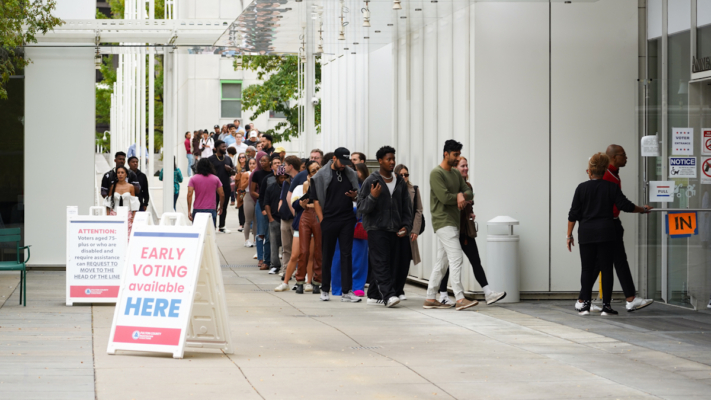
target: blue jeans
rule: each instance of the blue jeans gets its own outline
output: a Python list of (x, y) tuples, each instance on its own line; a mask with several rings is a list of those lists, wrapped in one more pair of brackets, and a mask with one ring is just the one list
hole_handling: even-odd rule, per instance
[(187, 156), (188, 164), (188, 171), (187, 176), (189, 177), (193, 175), (192, 166), (194, 163), (194, 158), (193, 154), (189, 154), (189, 153), (185, 156)]
[(193, 209), (192, 214), (193, 220), (195, 219), (195, 215), (198, 213), (207, 213), (211, 214), (212, 218), (213, 224), (216, 228), (216, 223), (217, 211), (214, 209)]
[[(259, 202), (257, 201), (255, 206), (255, 210), (257, 225), (257, 245), (256, 243), (258, 259), (264, 261), (267, 265), (271, 265), (271, 250), (269, 226), (268, 216), (262, 215)], [(265, 238), (261, 240), (260, 235)]]

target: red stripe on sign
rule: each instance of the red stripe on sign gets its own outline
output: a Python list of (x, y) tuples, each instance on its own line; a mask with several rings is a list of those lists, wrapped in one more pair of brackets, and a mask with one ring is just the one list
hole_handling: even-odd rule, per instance
[(114, 298), (118, 297), (119, 290), (120, 286), (70, 286), (70, 297), (75, 298)]
[(179, 344), (181, 333), (181, 329), (167, 328), (138, 327), (132, 326), (117, 326), (114, 335), (114, 342), (125, 343), (132, 343), (156, 345), (171, 345), (176, 346)]

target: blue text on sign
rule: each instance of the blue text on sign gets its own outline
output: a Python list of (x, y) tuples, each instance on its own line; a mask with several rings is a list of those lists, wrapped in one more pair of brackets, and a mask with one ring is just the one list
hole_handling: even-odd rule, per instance
[(134, 303), (132, 297), (128, 297), (125, 310), (124, 315), (130, 315), (130, 313), (133, 309), (133, 315), (138, 316), (168, 317), (173, 318), (179, 317), (180, 299), (174, 299), (170, 300), (161, 298), (136, 298)]

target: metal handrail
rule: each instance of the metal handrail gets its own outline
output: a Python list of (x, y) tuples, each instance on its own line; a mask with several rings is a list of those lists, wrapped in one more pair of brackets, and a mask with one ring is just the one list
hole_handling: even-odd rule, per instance
[(693, 212), (711, 212), (711, 209), (695, 208), (685, 208), (687, 209), (681, 208), (677, 209), (663, 208), (656, 208), (649, 211), (652, 212), (682, 212), (686, 211)]

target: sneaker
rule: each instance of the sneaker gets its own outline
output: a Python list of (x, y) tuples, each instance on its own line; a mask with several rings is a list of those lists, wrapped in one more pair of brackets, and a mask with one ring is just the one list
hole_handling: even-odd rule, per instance
[(304, 285), (302, 284), (296, 284), (296, 293), (299, 294), (303, 294), (304, 292)]
[(283, 278), (285, 273), (286, 272), (282, 271), (279, 273), (279, 276)]
[(283, 259), (283, 254), (279, 254), (279, 258), (282, 259)]
[(590, 314), (591, 305), (591, 301), (585, 301), (579, 304), (581, 304), (579, 310), (576, 303), (576, 309), (578, 309), (578, 314), (581, 316), (586, 316)]
[(238, 228), (238, 232), (243, 232), (243, 228)]
[(603, 304), (603, 306), (601, 314), (603, 316), (614, 315), (618, 315), (618, 312), (612, 309), (610, 304), (608, 302), (607, 304)]
[(381, 299), (379, 299), (367, 298), (366, 304), (369, 305), (384, 305), (384, 301)]
[(485, 296), (487, 306), (495, 303), (505, 298), (506, 296), (506, 292), (491, 292), (490, 294)]
[(269, 272), (269, 274), (277, 274), (279, 270), (279, 268), (277, 267), (272, 267)]
[(230, 234), (232, 232), (228, 229), (224, 228), (220, 229), (219, 228), (217, 232), (220, 233), (226, 234)]
[(258, 258), (258, 254), (256, 252), (255, 255), (254, 254), (253, 259), (257, 259)]
[(286, 283), (282, 282), (273, 290), (276, 292), (281, 292), (289, 290), (289, 286)]
[(453, 307), (453, 304), (444, 304), (435, 300), (425, 300), (423, 307), (425, 309), (447, 309)]
[(475, 306), (478, 305), (478, 301), (475, 300), (471, 301), (467, 299), (463, 299), (461, 300), (460, 300), (455, 303), (457, 311), (461, 311)]
[(440, 298), (439, 303), (446, 304), (452, 304), (448, 296), (448, 293), (444, 292), (443, 292), (441, 293), (440, 294)]
[(362, 299), (354, 295), (352, 291), (349, 292), (344, 294), (342, 294), (341, 299), (342, 302), (349, 302), (356, 303), (361, 301)]
[(393, 296), (389, 298), (387, 303), (386, 306), (387, 308), (391, 308), (400, 303), (400, 298), (396, 296)]
[(297, 290), (297, 288), (298, 284), (295, 284), (292, 288), (291, 290), (293, 291)]
[(249, 248), (254, 247), (255, 245), (252, 241), (248, 240), (244, 243), (244, 247)]
[(312, 288), (312, 293), (315, 294), (319, 294), (321, 293), (320, 286), (318, 285), (313, 285)]
[(399, 300), (402, 301), (403, 301), (407, 300), (407, 296), (406, 298), (405, 294), (403, 294), (399, 296)]
[[(590, 306), (590, 312), (601, 312), (602, 310), (603, 309), (596, 305), (591, 303)], [(584, 305), (584, 301), (583, 303), (579, 302), (576, 299), (575, 305), (575, 309), (576, 311), (580, 311), (583, 307)]]
[(356, 290), (352, 293), (358, 297), (365, 297), (365, 292), (362, 290)]
[[(652, 299), (645, 299), (637, 297), (636, 296), (634, 300), (630, 302), (626, 302), (626, 308), (628, 312), (632, 312), (646, 307), (652, 304), (655, 301)], [(709, 304), (709, 308), (711, 308), (711, 301)]]
[(711, 300), (709, 300), (709, 302), (707, 306), (708, 309), (711, 309)]
[(313, 292), (313, 285), (308, 283), (304, 285), (304, 292)]
[(330, 297), (329, 292), (325, 291), (322, 291), (320, 295), (320, 300), (323, 301), (330, 301)]

